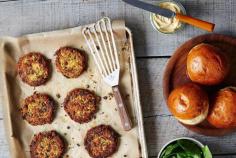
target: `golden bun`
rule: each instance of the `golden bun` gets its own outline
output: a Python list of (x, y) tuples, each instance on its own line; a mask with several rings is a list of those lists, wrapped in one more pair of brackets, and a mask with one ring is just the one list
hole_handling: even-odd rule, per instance
[(226, 57), (220, 49), (216, 47), (209, 44), (201, 43), (192, 48), (188, 54), (187, 59), (187, 73), (190, 79), (194, 82), (204, 85), (215, 85), (221, 83), (226, 77), (229, 71), (229, 65), (227, 61)]
[(217, 128), (235, 128), (236, 126), (236, 88), (230, 87), (226, 87), (228, 88), (221, 89), (221, 90), (217, 92), (212, 101), (212, 106), (207, 119), (208, 119), (208, 122)]
[(167, 104), (168, 104), (169, 109), (171, 112), (176, 118), (176, 119), (185, 124), (191, 125), (195, 125), (200, 123), (204, 120), (205, 120), (208, 114), (209, 105), (209, 101), (207, 93), (199, 86), (197, 84), (193, 83), (187, 83), (182, 86), (178, 87), (171, 92), (168, 98)]

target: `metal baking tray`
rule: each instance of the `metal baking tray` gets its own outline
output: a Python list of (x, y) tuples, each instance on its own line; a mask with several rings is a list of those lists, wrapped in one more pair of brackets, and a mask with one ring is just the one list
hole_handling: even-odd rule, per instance
[[(77, 45), (79, 41), (83, 41), (81, 33), (82, 28), (89, 25), (69, 29), (50, 32), (40, 33), (30, 35), (26, 35), (18, 38), (8, 37), (2, 37), (0, 40), (0, 59), (2, 64), (0, 65), (1, 79), (1, 91), (3, 98), (3, 103), (4, 123), (7, 137), (10, 149), (11, 158), (25, 157), (29, 157), (29, 150), (28, 146), (33, 134), (47, 130), (56, 129), (60, 130), (60, 134), (68, 130), (68, 124), (73, 128), (78, 128), (78, 131), (68, 132), (75, 137), (81, 137), (85, 135), (84, 129), (90, 128), (101, 120), (108, 123), (113, 119), (118, 119), (118, 114), (113, 116), (112, 112), (108, 112), (108, 117), (110, 113), (110, 118), (99, 119), (101, 112), (94, 120), (87, 124), (80, 127), (74, 122), (67, 118), (64, 118), (65, 113), (59, 107), (59, 111), (52, 125), (48, 125), (37, 127), (28, 125), (26, 121), (22, 120), (17, 107), (21, 100), (35, 91), (40, 91), (47, 92), (55, 98), (57, 92), (57, 88), (63, 90), (68, 91), (67, 85), (71, 87), (78, 88), (73, 86), (73, 84), (86, 87), (86, 84), (81, 84), (85, 77), (77, 80), (71, 80), (69, 84), (64, 84), (65, 79), (61, 78), (60, 73), (54, 74), (51, 80), (46, 87), (33, 88), (21, 83), (15, 69), (16, 63), (21, 55), (34, 50), (42, 52), (50, 59), (54, 57), (55, 48), (58, 48), (58, 42), (61, 46), (70, 44)], [(137, 137), (137, 143), (135, 144), (139, 149), (132, 150), (132, 144), (128, 147), (123, 146), (118, 149), (127, 152), (127, 157), (134, 158), (128, 154), (139, 150), (138, 156), (136, 157), (148, 158), (148, 155), (145, 138), (142, 112), (140, 100), (138, 81), (133, 43), (133, 38), (130, 29), (125, 26), (123, 21), (119, 21), (118, 23), (124, 30), (126, 37), (126, 45), (129, 51), (128, 61), (126, 64), (129, 68), (129, 76), (132, 84), (127, 87), (131, 89), (132, 97), (132, 102), (133, 119), (135, 127), (131, 133)], [(69, 155), (81, 154), (85, 153), (84, 149), (78, 150), (69, 145), (71, 152)], [(130, 140), (123, 140), (130, 137), (128, 132), (128, 136), (123, 138), (122, 143)], [(83, 42), (79, 48), (86, 47)], [(122, 156), (117, 154), (113, 157), (118, 158)], [(71, 140), (70, 139), (69, 144), (76, 143)], [(109, 103), (104, 102), (107, 104), (114, 104), (111, 100)], [(60, 80), (60, 77), (62, 81), (62, 83), (54, 79)], [(100, 87), (107, 87), (104, 85), (100, 85)], [(91, 71), (95, 74), (95, 69)], [(59, 98), (57, 102), (62, 102)], [(121, 131), (123, 135), (126, 131)], [(70, 138), (67, 134), (66, 139)], [(88, 156), (81, 155), (83, 158)], [(115, 128), (119, 129), (117, 124)], [(113, 111), (111, 110), (106, 110), (105, 113), (108, 111)], [(94, 84), (92, 80), (90, 84)], [(97, 85), (91, 85), (95, 87)], [(62, 94), (62, 96), (66, 94)]]

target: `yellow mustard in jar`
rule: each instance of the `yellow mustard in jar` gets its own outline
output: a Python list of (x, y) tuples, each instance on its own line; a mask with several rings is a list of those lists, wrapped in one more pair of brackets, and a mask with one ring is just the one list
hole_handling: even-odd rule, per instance
[[(182, 24), (179, 20), (174, 17), (172, 18), (168, 18), (157, 14), (151, 13), (151, 19), (152, 23), (157, 30), (163, 33), (172, 33), (181, 28)], [(160, 2), (158, 5), (162, 8), (168, 9), (176, 13), (186, 14), (185, 13), (185, 11), (183, 7), (181, 5), (181, 7), (176, 3), (169, 1), (165, 1), (167, 2)]]

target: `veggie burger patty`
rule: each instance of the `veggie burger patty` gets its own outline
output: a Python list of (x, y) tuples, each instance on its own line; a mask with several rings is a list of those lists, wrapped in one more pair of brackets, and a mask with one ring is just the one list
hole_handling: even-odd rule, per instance
[(53, 118), (55, 103), (54, 101), (49, 95), (40, 93), (34, 93), (34, 94), (24, 99), (23, 103), (21, 105), (20, 109), (23, 119), (24, 119), (29, 123), (32, 125), (41, 125), (52, 122)]
[(70, 47), (63, 47), (56, 51), (56, 66), (59, 72), (61, 72), (65, 77), (70, 78), (76, 78), (80, 76), (85, 69), (86, 67), (86, 59), (83, 53), (78, 49)]
[(69, 92), (64, 101), (64, 108), (66, 112), (67, 112), (71, 119), (79, 123), (84, 123), (90, 121), (94, 115), (97, 111), (97, 105), (100, 101), (100, 97), (95, 95), (94, 93), (88, 90), (84, 89), (77, 88)]
[(49, 79), (50, 67), (50, 63), (48, 59), (40, 53), (36, 52), (31, 52), (19, 58), (19, 60), (17, 64), (17, 71), (19, 75), (23, 82), (24, 82), (31, 86), (39, 86), (45, 83)]
[(117, 151), (118, 147), (119, 135), (111, 126), (107, 125), (100, 125), (95, 127), (94, 127), (89, 130), (88, 131), (85, 138), (84, 143), (86, 149), (91, 157), (96, 158), (104, 158), (108, 157), (112, 155)]
[(30, 145), (30, 150), (31, 158), (61, 158), (64, 153), (65, 149), (65, 145), (63, 140), (61, 136), (55, 131), (50, 131), (46, 132), (43, 132), (39, 133), (34, 136)]

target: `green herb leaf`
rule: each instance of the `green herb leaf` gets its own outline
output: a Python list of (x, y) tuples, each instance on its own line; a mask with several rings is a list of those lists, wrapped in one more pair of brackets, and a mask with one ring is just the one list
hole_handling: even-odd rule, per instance
[(212, 155), (208, 147), (206, 146), (205, 146), (202, 148), (200, 147), (195, 143), (190, 140), (184, 139), (180, 140), (178, 140), (168, 145), (163, 151), (160, 156), (162, 158), (212, 158)]
[(185, 152), (181, 152), (177, 154), (177, 157), (180, 158), (202, 158), (200, 157), (199, 156), (187, 151), (183, 151)]
[(179, 147), (180, 146), (176, 143), (174, 144), (170, 144), (170, 145), (166, 147), (166, 150), (165, 148), (161, 155), (161, 158), (164, 158), (169, 155), (173, 153), (171, 152), (174, 152), (175, 149)]
[(208, 146), (204, 146), (202, 149), (203, 154), (204, 158), (212, 158), (212, 154), (209, 149)]
[(188, 155), (191, 156), (194, 158), (201, 158), (202, 156), (201, 149), (198, 145), (191, 141), (190, 140), (182, 139), (183, 140), (178, 140), (177, 143), (182, 147), (184, 151), (191, 153), (193, 155)]
[(178, 158), (182, 158), (180, 154), (178, 152), (177, 157)]
[[(187, 153), (185, 152), (181, 152), (183, 153), (177, 153), (177, 158), (188, 158), (189, 157)], [(192, 157), (191, 156), (191, 158), (192, 158)]]

